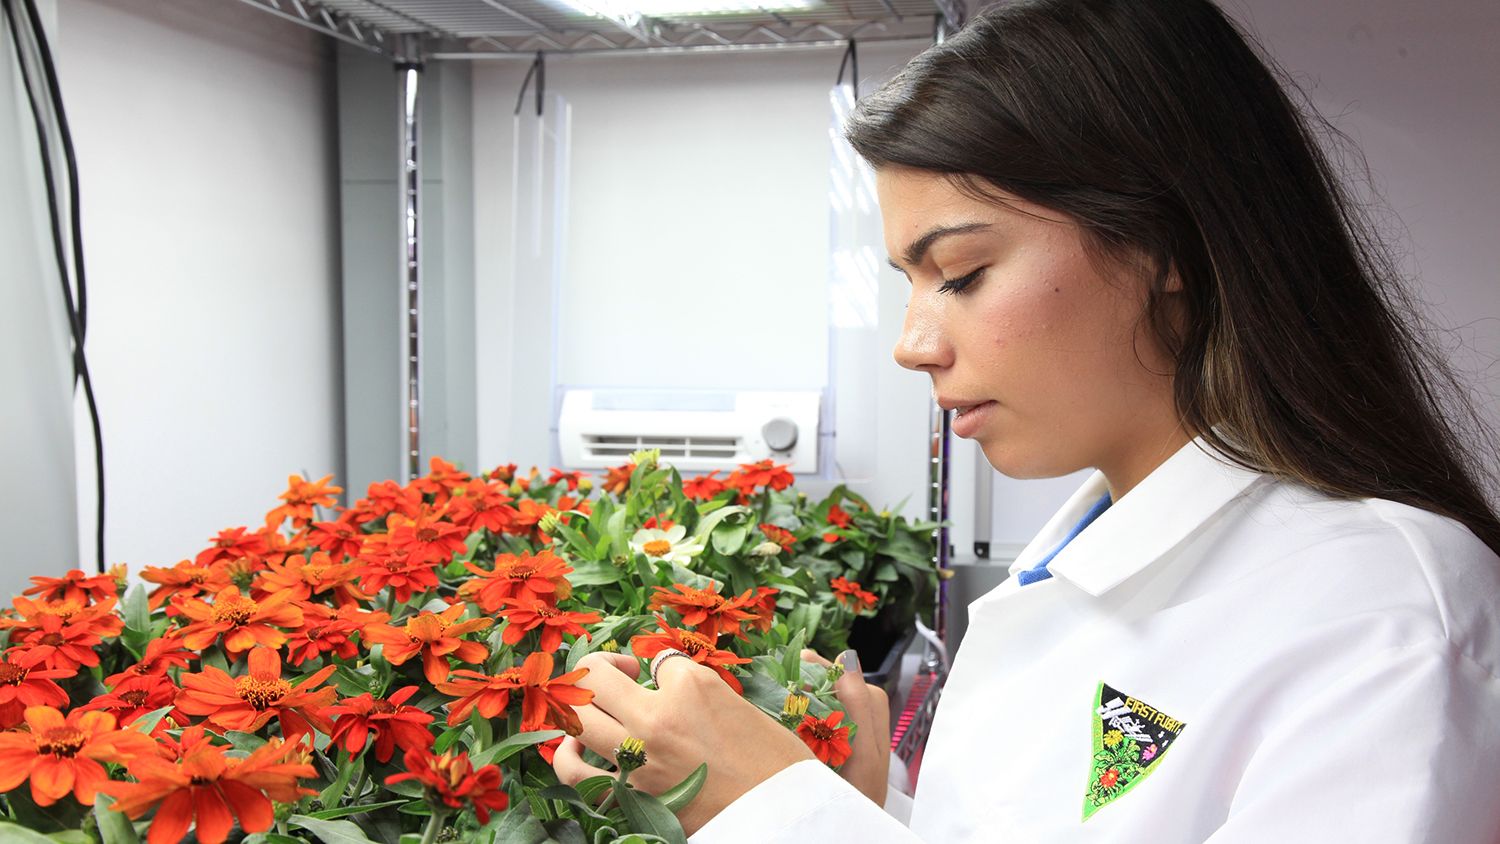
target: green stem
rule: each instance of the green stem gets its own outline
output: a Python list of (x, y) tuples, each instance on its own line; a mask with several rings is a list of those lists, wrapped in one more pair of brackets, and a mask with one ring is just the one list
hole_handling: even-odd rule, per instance
[(350, 801), (357, 802), (362, 794), (366, 782), (369, 776), (369, 769), (362, 764), (360, 774), (357, 780)]
[(619, 790), (626, 788), (629, 774), (629, 770), (621, 769), (617, 773), (617, 784), (610, 792), (600, 804), (597, 811), (600, 815), (604, 815), (612, 805)]
[(421, 844), (435, 844), (438, 835), (442, 827), (444, 818), (446, 813), (434, 810), (424, 830), (421, 840)]

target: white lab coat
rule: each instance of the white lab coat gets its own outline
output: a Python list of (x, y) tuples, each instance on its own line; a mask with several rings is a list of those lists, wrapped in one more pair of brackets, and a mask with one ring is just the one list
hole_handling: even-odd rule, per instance
[[(1052, 578), (1021, 587), (1012, 578), (971, 604), (969, 625), (938, 708), (922, 766), (909, 830), (817, 762), (797, 763), (748, 792), (692, 837), (692, 842), (1102, 842), (1425, 842), (1489, 844), (1500, 839), (1500, 615), (1500, 560), (1463, 526), (1428, 512), (1383, 500), (1336, 501), (1303, 486), (1228, 466), (1193, 443), (1176, 454), (1100, 516), (1050, 563)], [(1151, 707), (1135, 713), (1159, 724), (1182, 723), (1175, 740), (1128, 790), (1083, 819), (1085, 792), (1096, 781), (1094, 724), (1101, 682)], [(1097, 473), (1051, 520), (1010, 568), (1011, 574), (1034, 565), (1108, 488)]]

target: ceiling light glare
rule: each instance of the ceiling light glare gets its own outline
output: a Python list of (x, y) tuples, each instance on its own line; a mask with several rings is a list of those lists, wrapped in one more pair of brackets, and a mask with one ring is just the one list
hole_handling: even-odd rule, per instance
[(643, 17), (677, 17), (719, 14), (749, 14), (761, 12), (802, 10), (813, 7), (816, 0), (771, 0), (767, 2), (755, 2), (751, 0), (561, 0), (565, 5), (589, 15), (621, 21), (638, 21)]

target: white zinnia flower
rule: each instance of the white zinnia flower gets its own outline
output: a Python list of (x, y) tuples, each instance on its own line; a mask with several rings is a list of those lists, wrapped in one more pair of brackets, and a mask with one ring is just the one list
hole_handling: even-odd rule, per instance
[(674, 525), (670, 529), (664, 530), (653, 528), (641, 529), (634, 534), (629, 543), (632, 549), (649, 557), (675, 563), (686, 563), (705, 550), (705, 546), (685, 537), (686, 529), (681, 525)]

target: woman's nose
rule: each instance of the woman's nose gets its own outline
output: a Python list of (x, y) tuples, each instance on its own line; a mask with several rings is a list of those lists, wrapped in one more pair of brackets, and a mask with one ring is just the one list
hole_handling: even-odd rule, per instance
[(921, 301), (921, 297), (913, 296), (907, 307), (902, 333), (894, 350), (894, 357), (897, 363), (904, 368), (926, 372), (947, 367), (952, 364), (952, 349), (944, 334), (937, 309)]

